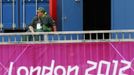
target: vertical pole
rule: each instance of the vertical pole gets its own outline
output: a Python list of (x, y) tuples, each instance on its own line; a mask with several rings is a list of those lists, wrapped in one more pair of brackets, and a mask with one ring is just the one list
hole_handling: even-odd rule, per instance
[(3, 10), (2, 4), (2, 0), (0, 0), (0, 17), (1, 15), (0, 20), (0, 32), (2, 32), (3, 24), (2, 25), (2, 21), (3, 17), (2, 19), (3, 13), (2, 8)]
[(37, 14), (38, 4), (38, 0), (36, 0), (35, 4), (36, 8), (35, 6), (36, 12), (36, 16)]
[(25, 20), (25, 0), (23, 0), (23, 27), (24, 31), (26, 27)]
[(18, 0), (18, 29), (20, 29), (20, 24), (21, 26), (20, 19), (20, 0)]
[(50, 2), (49, 1), (50, 5), (49, 3), (50, 16), (55, 20), (57, 19), (57, 0), (49, 0)]
[(13, 15), (12, 13), (13, 18), (13, 22), (12, 26), (13, 30), (14, 30), (16, 26), (15, 23), (15, 2), (16, 1), (12, 0), (12, 5), (13, 13), (12, 11)]

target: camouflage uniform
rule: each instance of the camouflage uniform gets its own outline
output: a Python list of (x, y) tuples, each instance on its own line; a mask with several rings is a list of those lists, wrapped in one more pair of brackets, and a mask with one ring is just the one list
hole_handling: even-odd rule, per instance
[[(39, 7), (37, 11), (43, 12), (45, 14), (41, 17), (37, 17), (39, 16), (34, 17), (34, 19), (33, 19), (31, 24), (28, 26), (32, 26), (35, 32), (48, 32), (52, 31), (52, 26), (56, 24), (55, 23), (53, 19), (48, 15), (47, 15), (45, 10), (43, 9), (45, 8), (40, 7), (40, 9)], [(33, 36), (27, 36), (30, 40), (31, 41), (32, 41), (34, 36), (36, 42), (37, 41), (39, 40), (39, 36), (40, 36), (42, 41), (44, 36), (43, 35), (35, 35)], [(37, 29), (37, 23), (40, 23), (41, 27), (40, 29)], [(26, 40), (26, 39), (27, 38), (23, 39)]]
[[(46, 32), (52, 31), (52, 26), (56, 24), (55, 23), (53, 19), (48, 15), (46, 13), (44, 9), (45, 8), (40, 7), (40, 9), (39, 7), (37, 11), (43, 12), (45, 14), (41, 17), (36, 17), (38, 16), (34, 17), (34, 18), (31, 24), (29, 25), (33, 27), (35, 32), (41, 31)], [(39, 29), (41, 30), (37, 29), (37, 23), (41, 23), (41, 29)]]
[[(44, 14), (42, 17), (38, 18), (37, 16), (35, 17), (30, 25), (31, 26), (33, 27), (35, 32), (41, 31), (44, 32), (48, 32), (52, 31), (52, 26), (55, 25), (54, 21), (52, 20), (50, 16)], [(41, 30), (37, 29), (37, 23), (40, 22), (41, 24), (41, 29), (39, 29)]]

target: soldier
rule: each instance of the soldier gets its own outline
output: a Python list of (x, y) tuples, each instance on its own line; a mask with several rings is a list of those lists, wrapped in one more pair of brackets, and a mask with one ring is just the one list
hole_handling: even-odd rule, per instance
[(29, 29), (32, 33), (37, 32), (47, 32), (54, 31), (55, 33), (56, 29), (56, 26), (54, 20), (48, 15), (47, 14), (44, 8), (43, 7), (39, 7), (37, 11), (37, 16), (35, 16), (32, 22), (29, 26)]
[[(56, 29), (55, 21), (48, 15), (47, 14), (44, 8), (43, 7), (39, 7), (37, 11), (37, 16), (34, 17), (31, 24), (30, 24), (28, 28), (29, 28), (28, 33), (29, 31), (33, 33), (36, 32), (49, 32), (54, 31), (55, 33)], [(32, 41), (34, 37), (35, 41), (39, 41), (39, 36), (40, 36), (42, 41), (44, 36), (43, 35), (33, 35), (35, 36), (32, 35), (30, 36), (23, 36), (23, 41), (26, 41), (28, 39), (25, 37), (28, 37), (30, 42), (31, 41)], [(47, 40), (47, 37), (46, 38)]]

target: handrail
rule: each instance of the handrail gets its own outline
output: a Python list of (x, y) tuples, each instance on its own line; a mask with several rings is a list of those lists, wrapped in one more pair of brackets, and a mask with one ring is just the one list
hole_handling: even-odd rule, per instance
[(134, 30), (96, 30), (92, 31), (66, 31), (52, 32), (34, 32), (36, 33), (27, 32), (23, 33), (25, 32), (21, 33), (23, 32), (17, 33), (0, 33), (0, 35), (29, 35), (34, 34), (32, 35), (45, 34), (75, 34), (73, 33), (79, 34), (86, 33), (84, 34), (89, 33), (117, 33), (115, 32), (120, 33), (124, 33), (122, 32), (126, 33), (130, 32), (134, 32)]
[[(65, 43), (70, 42), (68, 43), (75, 42), (105, 42), (116, 41), (114, 42), (119, 41), (134, 41), (134, 30), (97, 30), (93, 31), (68, 31), (52, 32), (37, 32), (33, 33), (29, 32), (21, 33), (0, 33), (0, 44), (9, 43), (9, 44), (14, 43)], [(22, 39), (26, 38), (25, 39), (25, 40)]]

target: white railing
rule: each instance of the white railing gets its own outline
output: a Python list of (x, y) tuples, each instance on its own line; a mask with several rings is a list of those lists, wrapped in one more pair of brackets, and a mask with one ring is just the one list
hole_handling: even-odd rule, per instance
[(15, 44), (30, 43), (32, 44), (37, 43), (41, 44), (42, 43), (71, 43), (75, 42), (73, 43), (80, 42), (111, 42), (128, 41), (134, 41), (134, 30), (104, 30), (102, 31), (68, 31), (64, 32), (66, 31), (58, 32), (42, 32), (32, 33), (28, 32), (24, 33), (0, 33), (0, 44)]

